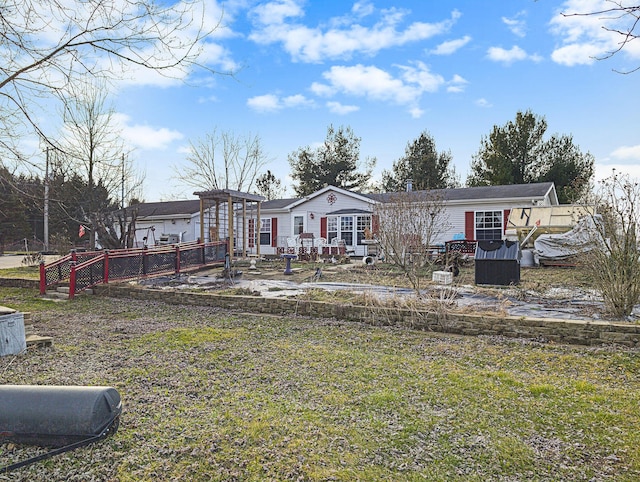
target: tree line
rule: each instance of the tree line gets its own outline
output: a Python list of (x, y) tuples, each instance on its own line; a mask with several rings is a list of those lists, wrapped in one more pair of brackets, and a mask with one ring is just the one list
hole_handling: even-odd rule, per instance
[[(409, 180), (413, 190), (443, 189), (462, 186), (460, 178), (453, 165), (451, 151), (438, 151), (434, 138), (426, 130), (407, 144), (404, 155), (394, 162), (391, 169), (382, 171), (381, 181), (376, 184), (371, 182), (374, 159), (366, 159), (361, 162), (359, 154), (360, 138), (355, 135), (350, 127), (336, 128), (329, 126), (324, 144), (314, 150), (308, 147), (301, 148), (288, 156), (295, 193), (299, 196), (305, 196), (326, 185), (364, 192), (396, 192), (404, 190)], [(480, 148), (471, 160), (471, 172), (464, 183), (468, 186), (504, 185), (554, 181), (561, 203), (576, 202), (588, 192), (594, 173), (594, 157), (589, 153), (583, 153), (570, 135), (553, 134), (546, 139), (547, 124), (545, 118), (528, 111), (516, 113), (516, 118), (502, 126), (494, 126), (490, 134), (482, 138)]]

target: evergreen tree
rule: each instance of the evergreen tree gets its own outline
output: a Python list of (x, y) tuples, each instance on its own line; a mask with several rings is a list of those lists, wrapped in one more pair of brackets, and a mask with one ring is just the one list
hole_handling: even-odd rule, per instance
[(330, 124), (324, 144), (313, 151), (310, 147), (301, 148), (289, 155), (288, 159), (292, 170), (291, 177), (298, 183), (293, 187), (298, 196), (305, 196), (327, 185), (331, 185), (350, 190), (364, 190), (371, 177), (375, 159), (366, 159), (364, 163), (360, 163), (360, 138), (355, 136), (350, 127), (339, 127), (337, 130)]
[(256, 190), (258, 194), (264, 196), (268, 200), (278, 199), (280, 197), (284, 194), (284, 189), (281, 180), (277, 178), (269, 169), (267, 172), (256, 178)]
[(391, 171), (382, 171), (382, 190), (388, 192), (395, 192), (404, 190), (408, 180), (412, 181), (413, 188), (417, 190), (424, 190), (456, 187), (459, 183), (456, 177), (455, 169), (449, 166), (452, 160), (451, 151), (438, 153), (434, 138), (424, 130), (413, 142), (407, 144), (405, 155), (394, 163)]
[(574, 201), (587, 190), (593, 174), (594, 157), (589, 153), (583, 154), (573, 142), (572, 136), (554, 135), (548, 140), (544, 140), (547, 124), (544, 118), (536, 115), (529, 111), (517, 113), (515, 122), (509, 122), (504, 126), (494, 126), (490, 135), (482, 139), (480, 149), (473, 159), (471, 166), (472, 172), (466, 182), (470, 186), (521, 184), (535, 182), (554, 181), (560, 202)]

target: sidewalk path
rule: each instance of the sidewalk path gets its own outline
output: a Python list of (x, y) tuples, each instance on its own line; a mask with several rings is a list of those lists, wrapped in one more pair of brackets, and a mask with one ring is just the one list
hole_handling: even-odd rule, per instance
[[(22, 255), (0, 255), (0, 269), (13, 268), (25, 266), (26, 265), (22, 263), (26, 256)], [(45, 255), (44, 258), (46, 263), (50, 263), (60, 257), (57, 255)]]

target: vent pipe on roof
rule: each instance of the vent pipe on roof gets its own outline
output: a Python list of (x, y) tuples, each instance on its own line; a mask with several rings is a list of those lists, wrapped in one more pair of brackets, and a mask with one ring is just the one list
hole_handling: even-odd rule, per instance
[(407, 192), (411, 192), (413, 188), (412, 181), (413, 183), (412, 179), (407, 179), (406, 182), (406, 190)]

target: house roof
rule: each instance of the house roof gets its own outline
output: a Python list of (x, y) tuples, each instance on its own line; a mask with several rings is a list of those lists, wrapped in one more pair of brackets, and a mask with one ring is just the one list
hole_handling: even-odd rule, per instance
[(211, 190), (198, 192), (194, 192), (194, 195), (196, 195), (201, 199), (209, 200), (226, 201), (230, 198), (235, 202), (244, 201), (256, 202), (263, 201), (265, 197), (255, 194), (244, 192), (228, 189), (218, 189), (216, 190)]
[(128, 209), (136, 209), (138, 218), (145, 217), (150, 217), (185, 216), (190, 216), (200, 211), (200, 200), (197, 199), (193, 200), (183, 200), (163, 202), (140, 203), (129, 207)]
[(280, 199), (265, 201), (261, 203), (261, 210), (282, 209), (286, 208), (290, 205), (295, 203), (301, 199), (299, 198), (287, 198), (285, 199)]
[[(552, 204), (558, 204), (554, 182), (496, 186), (484, 186), (433, 190), (429, 193), (446, 201), (499, 200), (508, 199), (512, 200), (521, 199), (529, 201), (543, 198), (549, 194)], [(150, 217), (170, 217), (191, 216), (200, 212), (200, 199), (161, 202), (142, 203), (130, 207), (127, 209), (137, 209), (139, 218)], [(378, 202), (388, 202), (401, 193), (384, 193), (366, 194), (356, 193), (331, 186), (327, 186), (309, 197), (301, 198), (287, 198), (261, 202), (261, 210), (283, 210), (294, 207), (331, 189), (335, 189), (344, 193)], [(331, 214), (344, 214), (361, 212), (356, 209), (335, 211)], [(235, 191), (223, 191), (215, 191), (215, 194), (234, 195)], [(426, 191), (412, 191), (416, 193), (423, 193)], [(206, 195), (214, 192), (201, 193)]]
[[(440, 189), (430, 191), (430, 195), (440, 197), (445, 201), (497, 200), (498, 199), (541, 199), (548, 195), (551, 197), (551, 202), (556, 204), (558, 203), (554, 183), (552, 182), (546, 182), (542, 183), (538, 183), (492, 186), (486, 186)], [(372, 199), (382, 202), (389, 202), (393, 197), (403, 193), (377, 193), (367, 195)], [(425, 193), (425, 191), (412, 191), (416, 193)]]
[(371, 211), (369, 210), (360, 209), (356, 208), (352, 208), (350, 209), (342, 209), (327, 213), (327, 215), (334, 215), (353, 214), (371, 214)]

